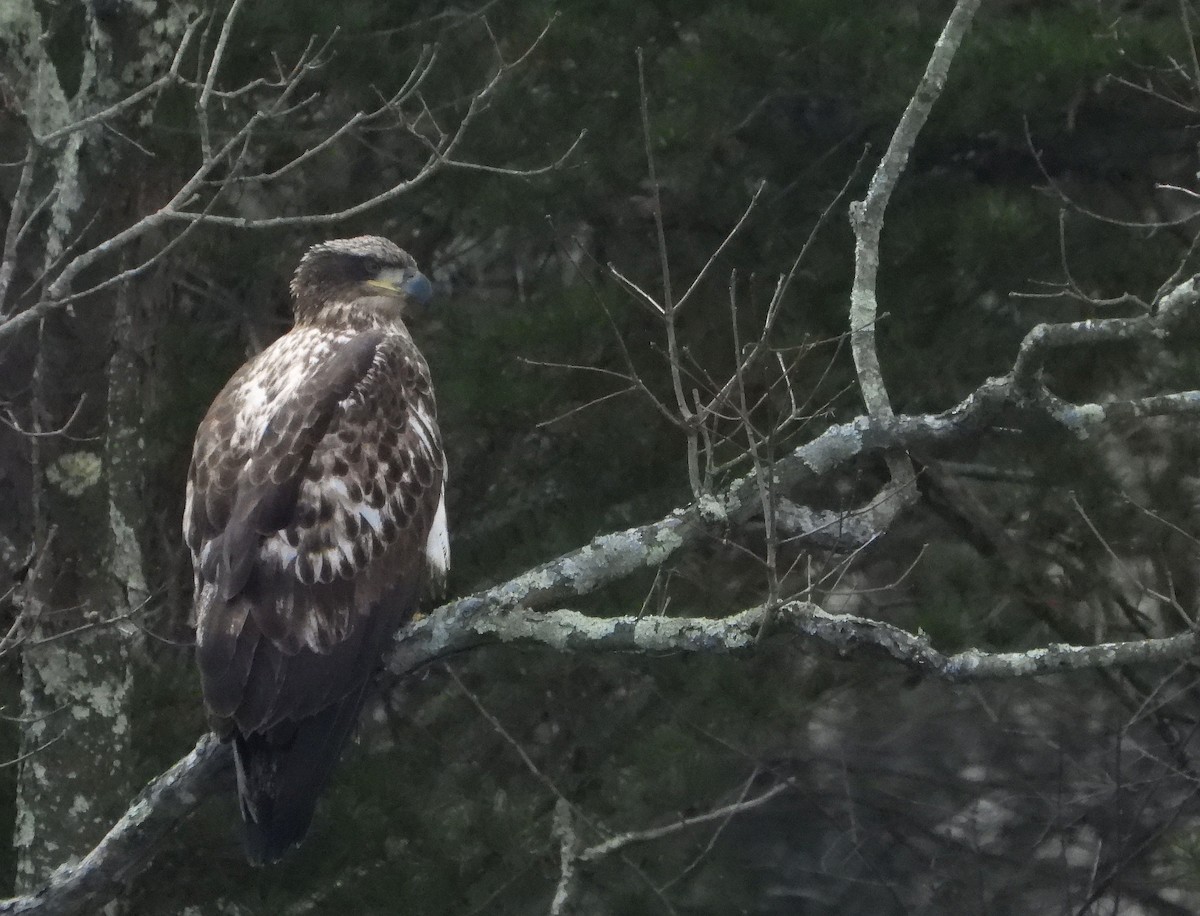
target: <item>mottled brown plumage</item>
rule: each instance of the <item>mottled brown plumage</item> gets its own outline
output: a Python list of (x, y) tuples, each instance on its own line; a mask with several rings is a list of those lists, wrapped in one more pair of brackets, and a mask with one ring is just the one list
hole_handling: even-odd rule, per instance
[(276, 860), (304, 835), (318, 797), (358, 717), (369, 682), (390, 637), (414, 611), (423, 591), (441, 591), (448, 563), (444, 507), (445, 468), (428, 369), (400, 317), (409, 301), (427, 299), (430, 286), (407, 254), (383, 238), (363, 237), (323, 243), (306, 252), (293, 281), (295, 327), (239, 370), (216, 398), (198, 429), (188, 481), (184, 531), (195, 569), (197, 656), (206, 704), (217, 733), (234, 742), (248, 854), (257, 863)]

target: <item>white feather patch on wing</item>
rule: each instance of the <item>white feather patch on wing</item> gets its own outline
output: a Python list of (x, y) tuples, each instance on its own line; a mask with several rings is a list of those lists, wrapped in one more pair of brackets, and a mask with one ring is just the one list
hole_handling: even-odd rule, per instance
[(261, 554), (264, 558), (271, 558), (280, 570), (286, 570), (296, 559), (298, 550), (287, 543), (281, 535), (275, 535), (264, 541), (261, 550)]
[(443, 486), (435, 516), (429, 532), (425, 549), (425, 554), (432, 575), (439, 580), (444, 580), (449, 568), (449, 545), (445, 504), (445, 490)]
[(193, 525), (193, 509), (194, 489), (192, 480), (189, 475), (185, 489), (185, 504), (183, 518), (183, 529), (186, 542)]
[(358, 504), (357, 512), (361, 520), (372, 528), (374, 532), (378, 534), (382, 529), (382, 517), (380, 511), (363, 503)]
[(412, 416), (414, 420), (413, 428), (421, 442), (425, 455), (432, 458), (435, 453), (434, 447), (433, 420), (427, 413), (423, 402), (418, 401)]

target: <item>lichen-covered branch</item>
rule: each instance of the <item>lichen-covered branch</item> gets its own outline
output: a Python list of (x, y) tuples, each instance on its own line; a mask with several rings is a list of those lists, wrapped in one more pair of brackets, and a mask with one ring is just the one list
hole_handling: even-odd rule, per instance
[[(919, 134), (945, 85), (951, 63), (972, 21), (981, 0), (958, 0), (934, 48), (920, 83), (909, 101), (870, 183), (865, 199), (851, 204), (850, 217), (855, 236), (855, 269), (850, 308), (851, 347), (860, 390), (869, 417), (887, 420), (893, 414), (878, 355), (875, 332), (878, 314), (877, 287), (881, 236), (886, 208)], [(913, 499), (914, 472), (911, 462), (899, 452), (886, 456), (897, 498), (888, 500), (893, 516), (906, 503)]]
[(1190, 631), (1171, 637), (1142, 639), (1085, 646), (1055, 644), (1014, 652), (984, 652), (974, 648), (948, 655), (934, 649), (924, 634), (915, 634), (883, 622), (851, 615), (830, 614), (816, 606), (805, 602), (793, 602), (784, 606), (779, 625), (783, 629), (790, 627), (845, 655), (862, 652), (882, 654), (922, 674), (957, 683), (984, 680), (1024, 678), (1077, 670), (1100, 670), (1125, 665), (1174, 663), (1193, 657), (1198, 649), (1197, 634)]
[(1091, 319), (1065, 323), (1041, 323), (1030, 330), (1022, 341), (1011, 375), (1018, 391), (1036, 400), (1044, 390), (1041, 383), (1042, 369), (1053, 350), (1066, 347), (1095, 346), (1106, 343), (1146, 341), (1165, 338), (1187, 318), (1200, 295), (1196, 277), (1189, 277), (1166, 291), (1156, 302), (1154, 310), (1148, 314), (1127, 318)]
[[(481, 643), (522, 642), (565, 651), (595, 651), (724, 653), (754, 651), (767, 610), (758, 606), (724, 618), (676, 618), (656, 616), (591, 617), (571, 610), (535, 611), (517, 605), (502, 608), (490, 603), (484, 612), (468, 618), (455, 613), (456, 601), (407, 628), (387, 661), (389, 670), (398, 673), (411, 671), (448, 653)], [(885, 657), (923, 675), (957, 683), (985, 680), (1026, 678), (1079, 670), (1099, 670), (1128, 665), (1177, 663), (1196, 656), (1198, 635), (1189, 631), (1176, 636), (1084, 646), (1057, 644), (1012, 652), (985, 652), (975, 649), (947, 655), (932, 646), (927, 636), (864, 617), (828, 613), (811, 602), (790, 600), (771, 613), (771, 635), (776, 639), (805, 636), (809, 645), (830, 649), (845, 657), (857, 655)], [(203, 737), (193, 751), (145, 788), (125, 815), (81, 863), (60, 868), (45, 887), (31, 895), (0, 902), (0, 914), (53, 914), (59, 916), (92, 911), (122, 890), (127, 882), (150, 862), (164, 836), (195, 809), (207, 795), (229, 780), (229, 754), (211, 735)], [(514, 599), (528, 573), (491, 591)], [(449, 638), (446, 632), (448, 619), (462, 629)]]
[(220, 744), (213, 735), (205, 735), (191, 752), (154, 780), (136, 797), (125, 814), (94, 849), (80, 863), (59, 867), (44, 887), (32, 894), (0, 902), (0, 916), (25, 916), (30, 913), (51, 916), (99, 912), (105, 903), (123, 892), (128, 882), (150, 862), (167, 834), (211, 793), (231, 781), (232, 763), (228, 748)]
[[(1023, 678), (1076, 670), (1099, 670), (1123, 665), (1180, 662), (1197, 653), (1197, 634), (1190, 631), (1175, 636), (1082, 646), (1055, 644), (1014, 652), (984, 652), (974, 648), (948, 655), (932, 647), (929, 638), (877, 620), (845, 614), (831, 614), (809, 601), (790, 601), (782, 604), (770, 618), (770, 630), (775, 637), (797, 632), (845, 656), (857, 653), (883, 655), (927, 676), (958, 683), (978, 680)], [(767, 613), (762, 605), (722, 618), (680, 618), (656, 616), (593, 617), (566, 609), (543, 612), (521, 608), (484, 615), (466, 623), (466, 629), (448, 643), (441, 638), (439, 617), (449, 606), (408, 627), (389, 659), (389, 670), (404, 673), (448, 653), (480, 644), (522, 642), (548, 646), (560, 651), (594, 651), (727, 653), (754, 649)]]

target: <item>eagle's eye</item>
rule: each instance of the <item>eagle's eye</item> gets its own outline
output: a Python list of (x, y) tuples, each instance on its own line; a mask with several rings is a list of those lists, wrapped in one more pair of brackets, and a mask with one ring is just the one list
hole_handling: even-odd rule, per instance
[(374, 276), (378, 275), (381, 270), (383, 265), (379, 259), (372, 257), (368, 257), (363, 259), (363, 265), (367, 275)]

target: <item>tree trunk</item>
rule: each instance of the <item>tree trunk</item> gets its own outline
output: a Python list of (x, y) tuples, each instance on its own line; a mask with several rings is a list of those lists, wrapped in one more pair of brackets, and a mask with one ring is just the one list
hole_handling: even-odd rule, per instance
[[(103, 835), (126, 805), (131, 786), (129, 706), (133, 682), (132, 655), (137, 632), (130, 619), (145, 603), (148, 595), (141, 554), (140, 376), (127, 286), (106, 302), (91, 302), (86, 309), (47, 317), (37, 333), (29, 444), (33, 460), (33, 564), (23, 599), (21, 747), (16, 803), (17, 891), (37, 889), (58, 865), (77, 860)], [(40, 133), (77, 121), (116, 96), (110, 38), (88, 14), (80, 35), (78, 58), (61, 52), (52, 58), (37, 41), (37, 29), (28, 31), (21, 51), (27, 76), (25, 110), (42, 112), (32, 126)], [(100, 227), (121, 208), (108, 207), (99, 219), (79, 207), (89, 186), (116, 172), (116, 156), (99, 131), (80, 130), (59, 147), (46, 183), (57, 191), (45, 234), (42, 263), (50, 265), (91, 219)], [(23, 21), (40, 22), (35, 8), (24, 3)]]

